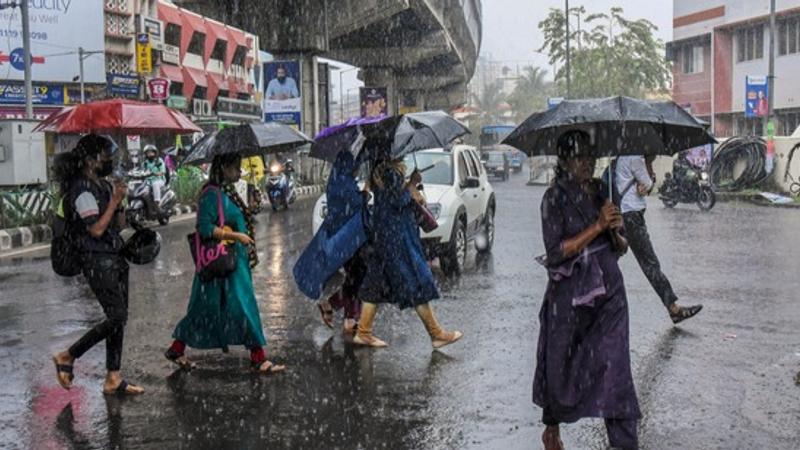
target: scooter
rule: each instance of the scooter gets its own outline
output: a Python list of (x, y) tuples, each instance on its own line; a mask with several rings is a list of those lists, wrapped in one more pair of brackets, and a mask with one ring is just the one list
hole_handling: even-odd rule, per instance
[(139, 170), (132, 170), (127, 173), (128, 183), (128, 207), (126, 211), (126, 218), (129, 224), (136, 225), (148, 220), (156, 220), (161, 225), (167, 225), (172, 214), (173, 209), (177, 202), (177, 198), (168, 181), (162, 188), (160, 205), (156, 204), (154, 199), (151, 185), (147, 180), (151, 175), (149, 173)]
[(669, 173), (665, 173), (665, 179), (659, 191), (659, 196), (666, 208), (672, 208), (679, 203), (696, 203), (700, 210), (705, 211), (711, 210), (715, 204), (716, 200), (715, 194), (710, 183), (708, 174), (705, 170), (695, 169), (685, 169), (682, 175), (679, 179)]
[(281, 207), (288, 209), (289, 205), (294, 202), (296, 197), (295, 188), (295, 183), (291, 166), (291, 160), (287, 161), (285, 171), (283, 165), (278, 163), (271, 165), (269, 175), (267, 179), (267, 193), (273, 211), (277, 211)]

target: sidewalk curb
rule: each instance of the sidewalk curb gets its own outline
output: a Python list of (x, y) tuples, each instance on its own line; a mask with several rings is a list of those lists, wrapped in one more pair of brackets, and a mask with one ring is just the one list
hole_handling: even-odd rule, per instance
[[(52, 231), (50, 225), (35, 225), (30, 226), (6, 229), (0, 229), (0, 252), (15, 250), (41, 243), (48, 242), (52, 239)], [(297, 188), (297, 195), (304, 197), (324, 193), (324, 185), (315, 185), (313, 186), (303, 186)], [(173, 210), (173, 214), (170, 218), (178, 218), (188, 215), (193, 215), (196, 210), (196, 205), (177, 205)]]
[(757, 206), (788, 209), (795, 209), (800, 208), (800, 204), (796, 203), (785, 204), (773, 203), (769, 201), (757, 194), (743, 193), (717, 192), (717, 201), (721, 203), (743, 201)]

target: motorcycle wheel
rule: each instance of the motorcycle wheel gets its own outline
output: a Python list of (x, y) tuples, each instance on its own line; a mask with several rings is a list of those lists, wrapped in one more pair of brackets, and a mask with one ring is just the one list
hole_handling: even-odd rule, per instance
[(712, 209), (716, 202), (715, 194), (711, 188), (705, 185), (700, 191), (698, 196), (697, 205), (701, 211), (708, 211)]

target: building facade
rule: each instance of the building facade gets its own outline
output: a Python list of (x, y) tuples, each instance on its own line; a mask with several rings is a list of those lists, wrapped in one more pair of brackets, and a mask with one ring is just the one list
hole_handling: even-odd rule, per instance
[[(748, 99), (753, 107), (755, 91), (746, 89), (748, 77), (762, 79), (768, 75), (770, 0), (674, 0), (673, 39), (667, 46), (667, 56), (673, 63), (673, 99), (693, 114), (711, 123), (715, 134), (723, 137), (739, 135), (764, 135), (761, 117), (746, 117)], [(790, 135), (800, 124), (800, 0), (777, 0), (776, 13), (774, 92), (766, 94), (772, 95), (776, 117), (776, 135)]]

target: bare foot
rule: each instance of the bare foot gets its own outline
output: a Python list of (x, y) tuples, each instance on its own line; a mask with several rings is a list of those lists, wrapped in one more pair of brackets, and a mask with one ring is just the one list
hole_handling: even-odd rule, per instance
[(380, 339), (370, 334), (356, 334), (352, 342), (357, 345), (377, 348), (381, 348), (388, 347), (388, 344)]
[(451, 331), (449, 332), (442, 332), (437, 338), (432, 340), (432, 346), (436, 349), (438, 349), (453, 343), (457, 341), (462, 337), (463, 337), (463, 333), (459, 331)]

